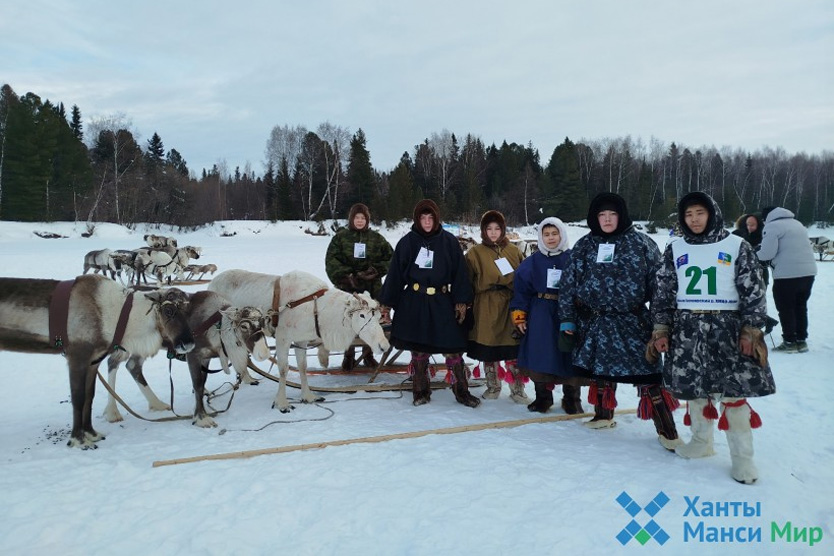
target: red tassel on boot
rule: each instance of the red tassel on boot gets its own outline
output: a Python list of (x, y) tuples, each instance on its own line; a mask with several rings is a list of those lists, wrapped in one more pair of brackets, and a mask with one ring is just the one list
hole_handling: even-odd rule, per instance
[(755, 429), (756, 428), (760, 428), (762, 425), (762, 421), (758, 413), (753, 410), (752, 406), (749, 406), (749, 402), (747, 407), (750, 407), (750, 413), (751, 411), (750, 420), (751, 428)]
[(728, 430), (729, 426), (728, 421), (725, 415), (727, 407), (739, 407), (742, 405), (747, 405), (750, 410), (750, 422), (751, 428), (760, 428), (762, 424), (759, 414), (753, 410), (752, 405), (751, 407), (745, 397), (734, 402), (724, 402), (724, 411), (722, 411), (721, 419), (719, 420), (718, 427), (719, 430)]
[(617, 406), (616, 394), (614, 388), (610, 385), (605, 385), (603, 393), (602, 404), (603, 408), (612, 410), (616, 408)]
[(512, 383), (512, 380), (507, 380), (506, 378), (508, 373), (507, 373), (505, 368), (502, 365), (498, 364), (496, 375), (498, 380), (500, 381), (504, 380), (508, 382), (508, 383)]
[(685, 426), (691, 426), (691, 419), (689, 411), (689, 403), (687, 400), (686, 408), (686, 412), (684, 416), (683, 422)]
[(673, 412), (680, 407), (680, 401), (672, 395), (669, 391), (664, 388), (661, 388), (662, 395), (665, 403), (668, 409)]
[(472, 373), (473, 377), (478, 378), (480, 378), (481, 375), (480, 364), (477, 364), (473, 370)]
[(703, 415), (706, 419), (710, 420), (714, 420), (718, 418), (718, 412), (713, 403), (711, 398), (708, 398), (708, 404), (704, 407), (703, 411)]
[(594, 380), (590, 385), (588, 391), (588, 396), (587, 401), (591, 404), (596, 405), (598, 401), (597, 399), (598, 395), (598, 385)]
[(648, 420), (652, 419), (653, 413), (653, 406), (649, 392), (649, 387), (643, 387), (639, 388), (639, 396), (640, 398), (636, 412), (638, 417), (643, 420)]

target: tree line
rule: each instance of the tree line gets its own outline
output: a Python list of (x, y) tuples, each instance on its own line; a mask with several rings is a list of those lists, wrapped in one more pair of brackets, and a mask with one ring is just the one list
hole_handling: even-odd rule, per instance
[(312, 131), (303, 126), (275, 125), (266, 141), (264, 172), (258, 176), (248, 167), (230, 172), (222, 162), (195, 174), (175, 148), (167, 149), (157, 132), (141, 146), (127, 116), (114, 115), (84, 123), (77, 105), (67, 113), (63, 104), (43, 100), (33, 92), (19, 97), (8, 84), (0, 88), (0, 219), (20, 221), (61, 221), (112, 222), (128, 226), (142, 222), (194, 227), (219, 220), (319, 220), (344, 217), (354, 202), (369, 204), (374, 220), (397, 221), (409, 217), (416, 201), (427, 196), (439, 202), (444, 219), (475, 224), (486, 209), (502, 210), (510, 225), (531, 224), (550, 214), (571, 222), (585, 218), (589, 199), (601, 191), (613, 191), (626, 198), (632, 218), (667, 224), (679, 198), (691, 191), (706, 191), (719, 202), (728, 220), (771, 204), (786, 207), (804, 222), (834, 222), (834, 152), (788, 154), (781, 146), (749, 152), (739, 148), (689, 147), (653, 138), (648, 142), (628, 136), (575, 142), (566, 137), (543, 162), (535, 145), (510, 142), (488, 145), (472, 134), (459, 136), (444, 129), (404, 152), (395, 168), (383, 171), (372, 167), (363, 129), (352, 131), (325, 121)]

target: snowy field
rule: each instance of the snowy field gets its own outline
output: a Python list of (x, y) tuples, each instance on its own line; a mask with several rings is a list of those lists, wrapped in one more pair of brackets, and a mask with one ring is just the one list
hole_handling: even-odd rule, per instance
[[(0, 367), (6, 388), (0, 415), (0, 554), (13, 555), (153, 554), (166, 555), (292, 554), (297, 555), (596, 554), (834, 554), (834, 433), (831, 404), (834, 351), (834, 262), (822, 262), (811, 299), (809, 353), (770, 355), (778, 394), (751, 402), (764, 424), (753, 434), (760, 479), (753, 487), (736, 484), (729, 475), (730, 459), (724, 434), (716, 432), (716, 457), (686, 461), (660, 448), (652, 423), (638, 420), (632, 412), (618, 417), (615, 430), (594, 431), (568, 420), (499, 429), (340, 446), (255, 457), (152, 467), (157, 461), (539, 417), (509, 400), (506, 384), (500, 398), (473, 410), (456, 403), (450, 390), (435, 391), (430, 404), (413, 408), (410, 393), (329, 394), (321, 405), (301, 405), (286, 416), (270, 407), (278, 386), (267, 381), (237, 390), (230, 411), (217, 417), (218, 429), (192, 427), (190, 420), (150, 423), (126, 414), (122, 423), (107, 423), (101, 416), (107, 394), (99, 384), (93, 410), (96, 429), (106, 436), (97, 450), (77, 450), (66, 447), (71, 421), (67, 368), (62, 357), (0, 352)], [(202, 263), (279, 274), (298, 268), (326, 279), (323, 258), (330, 238), (306, 234), (307, 223), (224, 222), (192, 233), (98, 225), (92, 238), (82, 238), (83, 224), (41, 224), (1, 222), (0, 227), (0, 276), (69, 279), (81, 272), (84, 253), (96, 249), (139, 248), (147, 231), (176, 236), (180, 244), (203, 247)], [(653, 517), (661, 531), (623, 543), (617, 537), (632, 519), (616, 500), (625, 491), (642, 509), (662, 492), (670, 499)], [(174, 410), (186, 415), (194, 408), (186, 363), (173, 363)], [(145, 374), (161, 399), (170, 398), (168, 363), (163, 353), (146, 363)], [(133, 408), (150, 417), (145, 400), (123, 368), (117, 390)], [(636, 390), (626, 385), (618, 390), (619, 410), (636, 408)], [(220, 388), (230, 378), (222, 373), (209, 376), (207, 389)], [(393, 246), (407, 228), (381, 229)], [(690, 438), (680, 409), (675, 417), (683, 439)], [(652, 519), (644, 509), (632, 518), (642, 528)], [(571, 244), (588, 230), (571, 226)], [(67, 238), (43, 239), (34, 232), (54, 232)], [(654, 237), (662, 249), (669, 237), (663, 230)], [(354, 377), (317, 377), (330, 382)]]

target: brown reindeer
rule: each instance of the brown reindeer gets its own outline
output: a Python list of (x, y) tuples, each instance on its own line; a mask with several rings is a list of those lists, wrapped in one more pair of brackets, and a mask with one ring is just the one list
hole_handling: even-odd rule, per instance
[[(64, 353), (69, 370), (70, 390), (73, 413), (73, 425), (68, 445), (85, 449), (97, 447), (94, 443), (104, 438), (92, 426), (92, 406), (95, 390), (95, 378), (99, 362), (114, 350), (149, 357), (157, 353), (166, 341), (179, 353), (187, 353), (194, 348), (194, 339), (179, 301), (187, 298), (187, 294), (176, 289), (134, 294), (113, 281), (97, 275), (83, 275), (70, 282), (60, 282), (56, 280), (18, 278), (0, 278), (0, 350), (34, 353)], [(64, 307), (63, 318), (54, 310), (55, 305)], [(67, 285), (65, 302), (62, 292)]]

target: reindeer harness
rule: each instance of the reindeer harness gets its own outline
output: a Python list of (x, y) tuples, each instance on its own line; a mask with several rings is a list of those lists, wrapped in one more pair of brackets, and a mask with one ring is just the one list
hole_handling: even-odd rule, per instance
[[(65, 346), (68, 342), (68, 331), (69, 303), (71, 291), (76, 280), (68, 280), (59, 282), (50, 301), (49, 310), (49, 336), (55, 348), (66, 354)], [(92, 361), (91, 365), (96, 366), (112, 351), (124, 348), (120, 345), (124, 336), (132, 307), (134, 292), (130, 292), (125, 300), (120, 313), (113, 339), (107, 351), (100, 357)]]
[(328, 288), (323, 288), (316, 291), (295, 301), (291, 301), (282, 306), (280, 304), (280, 277), (275, 282), (273, 294), (273, 298), (272, 307), (273, 313), (271, 317), (272, 327), (277, 328), (280, 313), (287, 309), (291, 309), (313, 300), (314, 306), (314, 313), (315, 331), (318, 338), (321, 338), (320, 328), (318, 314), (317, 299), (323, 296), (328, 290)]

